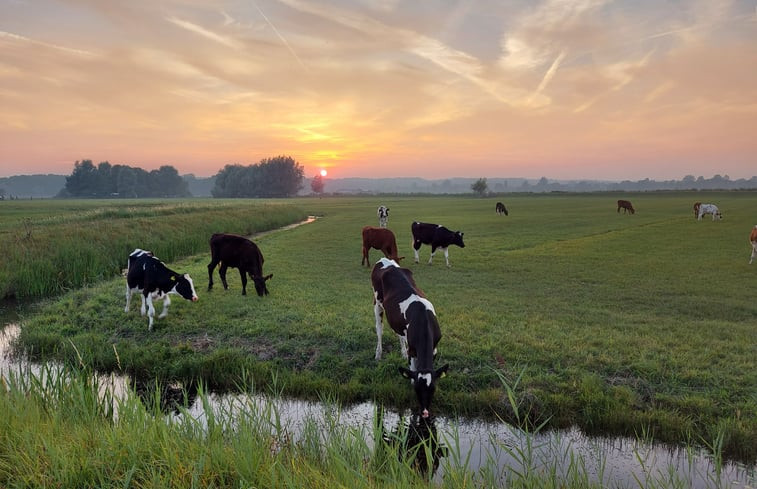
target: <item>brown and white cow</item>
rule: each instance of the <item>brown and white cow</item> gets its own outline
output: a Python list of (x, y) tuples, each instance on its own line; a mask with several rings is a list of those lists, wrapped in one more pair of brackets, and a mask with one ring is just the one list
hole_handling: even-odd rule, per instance
[(227, 290), (226, 272), (229, 267), (239, 269), (242, 286), (242, 295), (246, 295), (247, 274), (253, 281), (256, 291), (259, 296), (267, 295), (269, 292), (266, 285), (266, 281), (272, 278), (273, 274), (263, 276), (264, 257), (257, 245), (245, 237), (233, 234), (214, 233), (209, 242), (211, 250), (211, 262), (207, 265), (209, 278), (208, 291), (213, 288), (213, 271), (220, 262), (219, 273), (224, 289)]
[(383, 315), (386, 314), (387, 323), (399, 337), (402, 356), (409, 360), (409, 369), (400, 366), (399, 371), (405, 377), (410, 379), (420, 406), (421, 416), (428, 419), (430, 412), (430, 406), (436, 387), (436, 380), (446, 375), (449, 365), (434, 369), (434, 360), (437, 345), (442, 336), (433, 305), (415, 283), (411, 271), (401, 267), (393, 260), (381, 258), (372, 269), (371, 280), (374, 292), (374, 310), (377, 339), (375, 359), (380, 361), (382, 350)]
[(694, 215), (695, 219), (698, 219), (699, 215), (699, 211), (702, 203), (700, 202), (695, 202), (693, 206)]
[(718, 220), (722, 219), (722, 215), (717, 206), (718, 205), (706, 203), (702, 203), (699, 208), (698, 213), (697, 219), (701, 220), (703, 216), (710, 214), (712, 215), (712, 221)]
[(127, 267), (126, 304), (124, 311), (128, 314), (132, 295), (138, 291), (142, 297), (142, 302), (140, 311), (142, 316), (148, 314), (148, 330), (152, 331), (155, 313), (154, 300), (163, 300), (163, 308), (159, 318), (167, 317), (169, 303), (171, 303), (169, 294), (176, 294), (195, 303), (198, 299), (192, 280), (188, 274), (182, 274), (172, 271), (149, 251), (137, 248), (128, 256)]
[(752, 251), (749, 263), (750, 265), (756, 256), (757, 258), (757, 225), (755, 225), (755, 227), (751, 230), (750, 237), (750, 243), (752, 247)]
[(391, 230), (384, 228), (369, 226), (365, 226), (362, 230), (362, 258), (361, 265), (365, 265), (370, 266), (369, 256), (369, 252), (371, 248), (377, 249), (383, 252), (386, 257), (398, 262), (405, 257), (398, 257), (398, 250), (395, 236)]
[(617, 203), (617, 212), (619, 213), (622, 207), (623, 211), (624, 209), (624, 214), (628, 212), (632, 213), (630, 214), (635, 214), (635, 210), (632, 205), (630, 201), (626, 200), (618, 200)]
[(432, 260), (435, 253), (438, 248), (442, 249), (444, 253), (447, 267), (450, 267), (448, 256), (448, 247), (453, 244), (462, 248), (466, 247), (463, 241), (463, 233), (459, 231), (454, 232), (441, 225), (428, 223), (417, 222), (413, 222), (411, 228), (413, 239), (413, 246), (415, 258), (415, 262), (419, 263), (419, 256), (418, 251), (422, 244), (429, 244), (432, 248), (428, 264), (432, 264)]

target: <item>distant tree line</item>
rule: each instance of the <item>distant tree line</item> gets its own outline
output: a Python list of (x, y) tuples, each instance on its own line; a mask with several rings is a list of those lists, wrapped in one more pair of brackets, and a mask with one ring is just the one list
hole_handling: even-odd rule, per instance
[(296, 195), (303, 186), (304, 168), (288, 155), (262, 159), (258, 164), (244, 166), (237, 164), (225, 166), (216, 176), (215, 183), (210, 195), (219, 198), (261, 198), (290, 197)]
[(208, 179), (196, 179), (193, 174), (183, 178), (173, 166), (167, 165), (151, 171), (125, 165), (112, 165), (106, 161), (95, 166), (91, 160), (75, 161), (73, 173), (66, 177), (63, 189), (58, 193), (57, 197), (88, 198), (161, 198), (190, 197), (189, 184), (198, 189), (202, 188), (202, 181), (212, 182), (212, 188), (209, 193), (214, 197), (223, 198), (259, 198), (290, 197), (296, 195), (303, 186), (304, 168), (289, 156), (279, 156), (262, 160), (257, 164), (245, 166), (237, 164), (224, 167), (218, 174)]
[(90, 159), (75, 162), (73, 173), (66, 178), (66, 183), (58, 197), (96, 198), (187, 197), (191, 196), (186, 182), (174, 167), (168, 165), (162, 166), (158, 169), (148, 172), (143, 169), (124, 165), (112, 165), (106, 161), (95, 166)]

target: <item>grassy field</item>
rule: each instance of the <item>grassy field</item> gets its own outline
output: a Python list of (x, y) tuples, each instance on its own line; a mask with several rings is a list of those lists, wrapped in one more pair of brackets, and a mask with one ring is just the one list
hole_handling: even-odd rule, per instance
[(169, 261), (206, 250), (210, 233), (219, 231), (246, 234), (276, 228), (305, 218), (307, 214), (290, 201), (215, 200), (205, 199), (173, 200), (69, 200), (5, 201), (0, 203), (0, 243), (4, 251), (0, 256), (0, 299), (11, 297), (45, 297), (118, 275), (125, 264), (125, 257), (136, 247), (152, 250), (163, 259)]
[[(450, 374), (440, 382), (433, 407), (442, 414), (514, 416), (498, 375), (511, 382), (520, 377), (515, 394), (519, 408), (533, 423), (548, 421), (550, 426), (580, 425), (583, 429), (622, 434), (647, 433), (660, 440), (723, 445), (726, 456), (751, 461), (757, 457), (757, 305), (754, 300), (754, 266), (749, 267), (748, 233), (757, 222), (757, 193), (709, 193), (510, 195), (495, 200), (466, 197), (383, 197), (296, 199), (295, 206), (322, 218), (296, 229), (271, 233), (256, 239), (265, 256), (265, 272), (275, 274), (268, 284), (270, 297), (243, 296), (235, 269), (229, 272), (230, 289), (205, 292), (209, 252), (187, 251), (184, 259), (170, 259), (156, 251), (174, 269), (192, 273), (201, 299), (196, 304), (174, 299), (168, 318), (155, 321), (155, 330), (148, 334), (146, 318), (123, 312), (125, 282), (111, 271), (87, 286), (58, 297), (34, 314), (24, 318), (20, 346), (40, 358), (63, 358), (105, 370), (124, 371), (144, 378), (203, 379), (210, 388), (232, 388), (251, 381), (260, 387), (274, 384), (283, 394), (314, 398), (325, 395), (347, 402), (368, 399), (391, 405), (412, 406), (414, 399), (396, 369), (402, 363), (396, 337), (384, 330), (384, 357), (378, 364), (373, 358), (375, 346), (369, 267), (360, 267), (360, 228), (377, 224), (375, 209), (380, 203), (390, 206), (389, 228), (395, 232), (403, 260), (435, 306), (443, 332), (437, 362), (450, 364)], [(431, 249), (421, 248), (421, 264), (413, 264), (409, 224), (414, 220), (436, 222), (465, 233), (466, 248), (450, 248), (450, 269), (438, 253), (432, 266), (425, 265)], [(695, 221), (691, 208), (694, 201), (717, 202), (724, 214), (723, 221)], [(194, 231), (192, 222), (161, 219), (150, 230), (172, 225), (167, 239)], [(628, 197), (638, 211), (634, 216), (616, 213), (615, 200)], [(503, 199), (511, 213), (508, 217), (495, 215), (494, 202)], [(145, 247), (144, 238), (133, 237), (123, 248)], [(374, 249), (372, 262), (381, 255)]]

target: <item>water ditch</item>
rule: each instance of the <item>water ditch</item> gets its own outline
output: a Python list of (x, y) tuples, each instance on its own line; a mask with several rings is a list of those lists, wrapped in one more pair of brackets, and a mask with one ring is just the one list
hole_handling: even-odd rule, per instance
[[(369, 402), (342, 407), (327, 403), (268, 397), (260, 395), (210, 393), (205, 401), (191, 397), (188, 409), (168, 411), (166, 417), (190, 416), (201, 421), (207, 417), (206, 407), (227, 413), (256, 406), (271, 417), (270, 423), (281, 426), (282, 435), (296, 441), (308, 426), (324, 426), (334, 422), (364, 435), (368, 444), (372, 444), (375, 423), (378, 418), (388, 439), (406, 429), (411, 435), (424, 439), (433, 434), (439, 445), (434, 452), (434, 480), (442, 482), (446, 470), (463, 467), (471, 472), (492, 474), (504, 484), (509, 472), (532, 470), (555, 470), (558, 476), (574, 473), (578, 463), (580, 473), (606, 487), (643, 487), (652, 480), (657, 486), (671, 485), (698, 489), (715, 488), (757, 488), (757, 467), (731, 462), (716, 465), (711, 455), (704, 450), (661, 445), (625, 437), (587, 436), (576, 428), (529, 434), (507, 424), (439, 416), (429, 425), (406, 412), (381, 409)], [(12, 355), (12, 343), (20, 327), (0, 316), (3, 325), (0, 334), (0, 378), (11, 374), (40, 375), (41, 366)], [(125, 376), (110, 375), (104, 381), (115, 395), (126, 395), (132, 382)], [(56, 372), (55, 368), (45, 368), (47, 374)]]

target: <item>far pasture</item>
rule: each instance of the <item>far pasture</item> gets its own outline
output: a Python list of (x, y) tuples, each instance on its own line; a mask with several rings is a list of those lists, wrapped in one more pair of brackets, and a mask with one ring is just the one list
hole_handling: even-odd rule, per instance
[[(465, 235), (466, 248), (450, 247), (450, 268), (441, 259), (427, 266), (430, 247), (421, 247), (419, 264), (403, 260), (435, 307), (442, 331), (437, 362), (450, 364), (448, 375), (440, 381), (434, 404), (444, 414), (512, 416), (497, 374), (513, 382), (521, 409), (532, 420), (626, 434), (649, 432), (660, 439), (710, 441), (722, 432), (727, 452), (740, 457), (754, 457), (757, 444), (757, 341), (757, 303), (754, 298), (756, 265), (749, 266), (749, 233), (757, 221), (757, 195), (753, 192), (506, 195), (491, 198), (451, 197), (343, 197), (296, 199), (295, 205), (321, 217), (311, 224), (254, 238), (264, 256), (270, 296), (242, 296), (238, 276), (229, 276), (229, 290), (204, 290), (210, 251), (168, 263), (192, 274), (200, 299), (198, 303), (176, 303), (167, 319), (157, 320), (151, 333), (138, 315), (123, 315), (124, 281), (118, 277), (66, 295), (26, 321), (22, 336), (25, 348), (43, 355), (77, 359), (74, 344), (85, 362), (101, 369), (121, 369), (141, 376), (202, 379), (212, 386), (231, 388), (245, 380), (305, 398), (332, 395), (346, 402), (369, 399), (410, 408), (411, 391), (396, 370), (402, 364), (397, 337), (387, 329), (384, 334), (384, 359), (376, 363), (370, 268), (361, 266), (361, 228), (376, 225), (376, 208), (381, 204), (392, 208), (388, 228), (395, 232), (400, 255), (412, 256), (410, 224), (415, 220), (441, 224)], [(723, 221), (695, 220), (691, 207), (696, 200), (717, 203), (723, 214)], [(632, 215), (617, 214), (617, 199), (631, 199), (636, 212)], [(494, 212), (498, 199), (508, 207), (508, 217)]]

